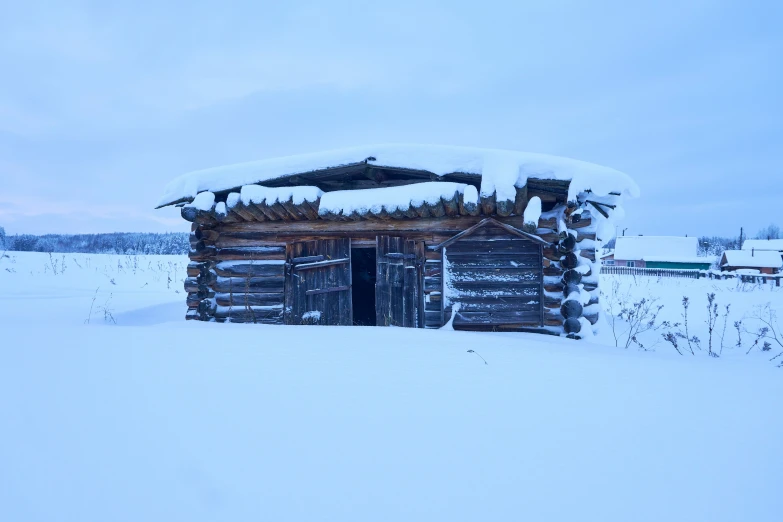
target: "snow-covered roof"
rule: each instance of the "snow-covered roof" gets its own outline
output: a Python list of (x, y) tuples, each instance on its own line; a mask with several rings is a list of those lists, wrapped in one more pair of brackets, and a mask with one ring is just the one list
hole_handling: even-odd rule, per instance
[(742, 246), (742, 250), (766, 250), (783, 252), (783, 239), (773, 239), (769, 240), (759, 239), (745, 240)]
[(622, 236), (616, 238), (614, 260), (640, 260), (656, 262), (705, 263), (712, 263), (711, 258), (697, 256), (698, 248), (698, 241), (696, 237), (658, 236)]
[(192, 200), (199, 193), (205, 191), (217, 192), (240, 188), (245, 185), (262, 183), (284, 177), (362, 163), (379, 167), (407, 169), (428, 172), (437, 176), (457, 173), (481, 176), (481, 195), (497, 194), (497, 200), (514, 200), (516, 187), (523, 187), (529, 178), (571, 181), (569, 199), (573, 199), (578, 193), (589, 190), (599, 196), (614, 193), (638, 197), (639, 189), (636, 183), (625, 174), (613, 169), (578, 160), (542, 154), (478, 148), (430, 145), (387, 145), (367, 146), (292, 156), (274, 158), (195, 171), (175, 178), (166, 187), (159, 206)]
[(465, 202), (479, 203), (476, 189), (471, 185), (447, 182), (424, 182), (417, 185), (417, 189), (413, 192), (410, 186), (389, 187), (381, 189), (345, 190), (324, 193), (321, 199), (319, 210), (319, 215), (336, 214), (350, 215), (355, 212), (359, 214), (378, 214), (384, 211), (389, 213), (408, 210), (411, 206), (416, 207), (424, 203), (431, 203), (454, 197), (456, 193), (463, 195)]
[(721, 266), (736, 267), (761, 268), (780, 268), (783, 264), (783, 259), (780, 253), (773, 251), (729, 250), (728, 250), (723, 252), (723, 257), (721, 261)]

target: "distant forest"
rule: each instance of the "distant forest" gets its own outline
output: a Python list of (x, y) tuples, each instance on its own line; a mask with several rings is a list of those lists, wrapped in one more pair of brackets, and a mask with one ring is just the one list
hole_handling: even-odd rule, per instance
[(0, 252), (5, 251), (76, 253), (170, 255), (178, 255), (187, 254), (189, 250), (189, 239), (187, 233), (126, 233), (80, 234), (71, 235), (59, 234), (33, 235), (29, 234), (11, 235), (6, 235), (4, 228), (0, 226)]
[[(4, 228), (0, 226), (0, 251), (14, 251), (77, 253), (136, 254), (178, 255), (187, 254), (189, 250), (189, 239), (187, 233), (121, 233), (65, 235), (61, 234), (33, 235), (28, 234), (14, 235), (6, 235)], [(740, 237), (701, 236), (699, 240), (699, 255), (718, 256), (725, 250), (741, 249)], [(782, 239), (783, 233), (778, 225), (771, 224), (752, 236), (744, 236), (742, 240), (751, 238), (758, 239)], [(614, 239), (605, 244), (605, 248), (614, 248)]]

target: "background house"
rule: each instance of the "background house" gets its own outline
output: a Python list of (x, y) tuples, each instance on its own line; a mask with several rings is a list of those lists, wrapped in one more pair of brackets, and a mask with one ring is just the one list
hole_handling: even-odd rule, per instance
[(744, 241), (742, 248), (743, 251), (757, 251), (755, 252), (764, 251), (777, 252), (783, 263), (783, 239), (753, 239)]
[(614, 253), (603, 258), (603, 265), (614, 266), (646, 268), (689, 269), (709, 269), (712, 263), (712, 258), (698, 256), (698, 239), (694, 237), (656, 236), (622, 236), (617, 238)]
[(720, 265), (721, 270), (726, 271), (751, 270), (763, 274), (774, 274), (779, 272), (783, 261), (779, 253), (775, 251), (765, 250), (746, 250), (728, 250), (724, 252), (721, 258)]

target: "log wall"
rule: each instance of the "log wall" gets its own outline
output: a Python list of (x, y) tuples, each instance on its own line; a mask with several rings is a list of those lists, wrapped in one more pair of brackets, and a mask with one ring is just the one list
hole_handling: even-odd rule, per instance
[[(188, 319), (275, 324), (284, 324), (286, 245), (293, 242), (332, 237), (350, 237), (353, 243), (374, 244), (377, 235), (400, 235), (412, 240), (420, 240), (431, 248), (481, 221), (481, 216), (461, 216), (410, 220), (245, 222), (218, 222), (206, 213), (196, 217), (192, 227), (190, 260), (185, 288), (187, 293)], [(543, 248), (542, 284), (543, 330), (552, 333), (567, 333), (577, 337), (586, 324), (594, 325), (598, 319), (598, 274), (594, 271), (596, 228), (588, 210), (576, 213), (564, 203), (541, 216), (536, 234), (552, 244)], [(452, 308), (444, 303), (443, 252), (427, 248), (423, 278), (425, 307), (424, 316), (426, 328), (439, 328), (449, 320)], [(523, 228), (521, 215), (498, 219), (517, 228)]]

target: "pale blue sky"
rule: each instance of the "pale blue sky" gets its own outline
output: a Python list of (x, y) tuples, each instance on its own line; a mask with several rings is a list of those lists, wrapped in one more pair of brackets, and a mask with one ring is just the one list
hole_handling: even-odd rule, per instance
[(782, 222), (783, 178), (779, 153), (783, 140), (781, 2), (691, 1), (383, 2), (123, 2), (37, 2), (0, 0), (0, 223), (11, 233), (187, 230), (176, 209), (153, 211), (165, 183), (185, 171), (268, 157), (372, 143), (415, 142), (502, 148), (563, 155), (614, 167), (633, 176), (642, 188), (642, 198), (627, 202), (629, 234), (737, 234), (741, 225), (752, 232), (772, 221)]

